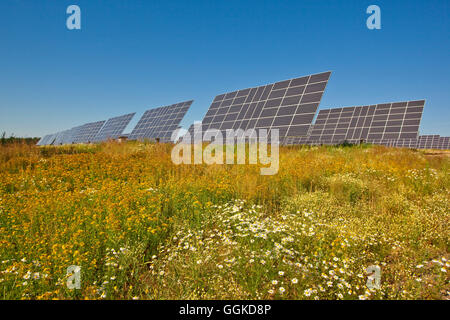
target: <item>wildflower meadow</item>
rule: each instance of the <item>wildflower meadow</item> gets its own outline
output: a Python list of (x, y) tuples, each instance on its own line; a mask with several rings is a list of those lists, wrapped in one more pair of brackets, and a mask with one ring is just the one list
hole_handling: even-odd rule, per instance
[[(0, 146), (0, 299), (324, 299), (450, 299), (449, 252), (450, 153), (364, 145), (358, 146), (280, 147), (278, 174), (269, 176), (260, 175), (260, 165), (239, 165), (175, 164), (170, 160), (173, 145), (131, 141), (54, 147), (38, 147), (19, 143)], [(80, 289), (67, 287), (67, 267), (80, 266)], [(372, 288), (367, 285), (370, 265), (381, 269), (380, 287)]]

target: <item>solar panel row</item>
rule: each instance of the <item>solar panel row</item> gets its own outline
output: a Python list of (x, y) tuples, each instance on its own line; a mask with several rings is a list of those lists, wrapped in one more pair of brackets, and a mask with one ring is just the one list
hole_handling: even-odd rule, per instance
[[(59, 145), (77, 143), (85, 143), (105, 141), (109, 139), (116, 139), (123, 135), (123, 131), (136, 113), (131, 113), (121, 116), (112, 118), (106, 121), (101, 121), (89, 123), (79, 126), (54, 134), (45, 136), (39, 141), (37, 145)], [(145, 138), (158, 139), (162, 142), (169, 142), (174, 131), (180, 128), (179, 124), (193, 102), (193, 100), (188, 101), (175, 104), (146, 111), (128, 138), (133, 139)]]
[[(437, 149), (450, 150), (450, 137), (441, 137), (438, 135), (430, 135), (426, 136), (421, 136), (417, 139), (385, 139), (373, 140), (369, 143), (391, 147), (411, 148), (418, 149)], [(323, 143), (319, 141), (312, 141), (307, 137), (298, 137), (296, 138), (288, 138), (284, 140), (284, 145), (317, 145), (332, 144), (330, 143)]]
[[(265, 129), (269, 131), (277, 129), (279, 133), (280, 143), (288, 145), (305, 144), (315, 145), (365, 142), (391, 146), (414, 148), (448, 148), (449, 139), (437, 136), (419, 136), (419, 129), (425, 102), (424, 100), (396, 102), (373, 105), (338, 108), (320, 110), (314, 125), (313, 121), (332, 72), (325, 72), (221, 94), (215, 97), (200, 126), (202, 134), (209, 129), (216, 129), (225, 136), (227, 130)], [(193, 101), (186, 101), (175, 104), (148, 110), (143, 115), (129, 136), (130, 140), (143, 139), (150, 139), (169, 142), (174, 131), (178, 129), (180, 123)], [(96, 142), (119, 138), (135, 114), (131, 113), (104, 121), (90, 123), (53, 135), (44, 136), (37, 145)], [(188, 130), (190, 137), (194, 137), (194, 124)], [(193, 138), (202, 140), (202, 136)]]
[(450, 149), (450, 137), (441, 137), (438, 135), (425, 135), (420, 137), (417, 139), (407, 139), (393, 140), (375, 141), (374, 143), (383, 145), (387, 146), (398, 147), (414, 148), (421, 149)]
[[(39, 142), (38, 145), (60, 145), (76, 143), (87, 143), (95, 141), (97, 142), (109, 139), (110, 138), (115, 138), (121, 134), (123, 130), (129, 122), (134, 114), (131, 114), (109, 119), (108, 122), (102, 121), (89, 123), (53, 134), (44, 136)], [(108, 125), (105, 129), (106, 123)]]

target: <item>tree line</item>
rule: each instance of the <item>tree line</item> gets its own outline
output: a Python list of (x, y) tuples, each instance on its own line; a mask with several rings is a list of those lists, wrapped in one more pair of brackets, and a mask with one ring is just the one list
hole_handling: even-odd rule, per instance
[(22, 137), (15, 137), (14, 134), (11, 134), (8, 138), (6, 132), (1, 133), (0, 142), (1, 145), (12, 144), (17, 144), (15, 143), (24, 144), (31, 144), (29, 145), (36, 144), (39, 140), (41, 138), (37, 137), (30, 137), (26, 138)]

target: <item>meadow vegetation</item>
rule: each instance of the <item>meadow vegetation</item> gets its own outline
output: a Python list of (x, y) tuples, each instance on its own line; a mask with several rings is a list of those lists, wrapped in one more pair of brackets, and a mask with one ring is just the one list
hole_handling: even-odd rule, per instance
[[(261, 176), (259, 165), (174, 165), (171, 160), (171, 145), (134, 142), (110, 143), (55, 147), (38, 147), (20, 143), (0, 145), (0, 299), (450, 299), (449, 244), (450, 156), (427, 155), (425, 151), (372, 146), (308, 147), (280, 147), (280, 171), (274, 176)], [(69, 290), (66, 285), (66, 268), (71, 265), (81, 266), (81, 290)], [(366, 267), (381, 266), (381, 289), (367, 289)]]

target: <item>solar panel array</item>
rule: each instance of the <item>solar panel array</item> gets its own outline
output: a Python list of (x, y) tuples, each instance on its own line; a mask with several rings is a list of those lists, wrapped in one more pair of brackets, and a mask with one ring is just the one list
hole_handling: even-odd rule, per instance
[[(450, 149), (450, 137), (441, 137), (437, 135), (418, 136), (425, 100), (408, 101), (362, 106), (326, 109), (320, 111), (314, 124), (312, 124), (331, 73), (325, 72), (226, 93), (216, 96), (213, 101), (200, 125), (203, 133), (209, 129), (218, 129), (225, 137), (227, 130), (265, 129), (270, 131), (278, 128), (280, 142), (287, 145), (307, 144), (312, 145), (368, 142), (387, 146), (428, 149)], [(128, 137), (132, 140), (147, 138), (169, 143), (173, 132), (179, 128), (180, 123), (193, 101), (193, 100), (147, 110)], [(136, 113), (131, 113), (104, 121), (93, 122), (54, 134), (47, 135), (40, 139), (37, 145), (54, 145), (96, 142), (118, 138)], [(194, 124), (188, 130), (192, 138), (194, 133)], [(194, 137), (201, 140), (203, 137)]]
[(103, 121), (94, 122), (75, 127), (68, 130), (62, 131), (55, 134), (46, 135), (39, 141), (37, 145), (60, 145), (76, 143), (86, 143), (103, 141), (112, 138), (117, 138), (123, 131), (131, 119), (134, 115), (134, 113), (109, 119), (107, 122)]
[(193, 100), (189, 101), (183, 102), (153, 109), (147, 110), (143, 115), (131, 133), (129, 137), (130, 140), (145, 139), (157, 139), (161, 142), (170, 142), (172, 133), (179, 128), (179, 125), (184, 116), (193, 102)]
[[(86, 124), (53, 134), (47, 135), (40, 139), (37, 145), (60, 145), (76, 143), (87, 143), (104, 141), (110, 139), (115, 139), (123, 135), (123, 131), (136, 113), (131, 113), (121, 116), (112, 118), (106, 121), (99, 121)], [(137, 138), (141, 137), (148, 138), (158, 138), (163, 142), (169, 142), (173, 131), (180, 128), (179, 124), (191, 105), (193, 101), (188, 101), (146, 111), (136, 127), (133, 130), (133, 138)], [(132, 135), (127, 135), (128, 139)]]
[[(219, 129), (225, 137), (227, 129), (241, 130), (254, 129), (278, 129), (280, 138), (306, 136), (310, 127), (319, 105), (330, 76), (331, 72), (325, 72), (270, 84), (262, 86), (244, 89), (222, 94), (215, 97), (202, 122), (202, 132), (211, 129)], [(190, 136), (193, 137), (193, 125), (189, 130)]]
[(123, 131), (129, 123), (135, 114), (135, 113), (128, 114), (112, 118), (107, 121), (91, 141), (96, 142), (105, 141), (109, 139), (115, 139), (119, 137), (123, 132)]
[(365, 106), (340, 108), (320, 110), (319, 114), (311, 131), (310, 138), (311, 143), (336, 144), (346, 141), (351, 142), (357, 142), (361, 141), (370, 142), (390, 140), (409, 139), (417, 139), (425, 100), (418, 101), (400, 102)]

